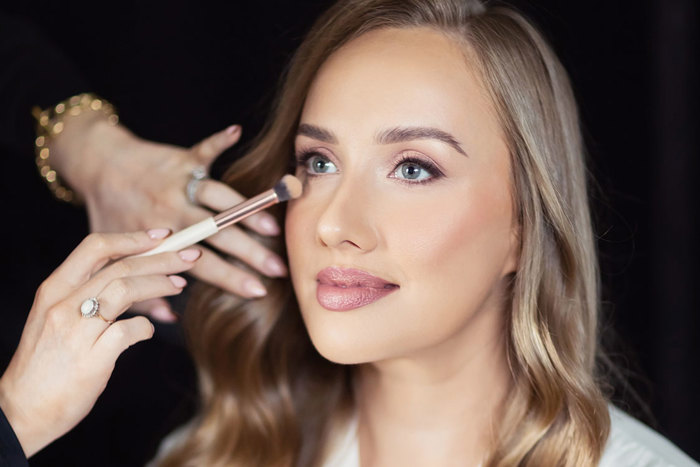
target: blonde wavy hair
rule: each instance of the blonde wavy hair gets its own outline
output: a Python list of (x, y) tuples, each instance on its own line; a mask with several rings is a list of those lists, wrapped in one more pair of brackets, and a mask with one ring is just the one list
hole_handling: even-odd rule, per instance
[[(434, 27), (462, 45), (466, 54), (475, 60), (482, 82), (497, 112), (510, 150), (516, 211), (521, 229), (520, 263), (512, 281), (510, 307), (506, 310), (508, 358), (513, 383), (485, 466), (594, 466), (599, 462), (610, 428), (607, 401), (596, 378), (597, 324), (599, 305), (599, 272), (587, 192), (587, 178), (576, 104), (565, 70), (539, 32), (521, 15), (508, 7), (488, 7), (477, 0), (347, 0), (337, 3), (318, 19), (290, 63), (270, 119), (245, 156), (232, 165), (224, 180), (249, 197), (273, 185), (289, 169), (295, 136), (305, 98), (318, 69), (332, 53), (352, 39), (377, 28)], [(206, 285), (199, 288), (184, 319), (188, 340), (199, 375), (201, 406), (183, 438), (160, 462), (160, 466), (318, 466), (337, 421), (353, 409), (352, 368), (324, 360), (314, 349), (304, 327), (289, 280), (267, 279), (268, 295), (262, 299), (243, 300)], [(284, 241), (260, 239), (284, 256)], [(274, 211), (283, 226), (284, 207)]]

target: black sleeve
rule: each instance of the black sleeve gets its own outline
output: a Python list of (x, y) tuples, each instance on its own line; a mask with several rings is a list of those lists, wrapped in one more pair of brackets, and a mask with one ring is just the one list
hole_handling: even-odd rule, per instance
[(21, 446), (11, 426), (0, 408), (0, 466), (15, 467), (28, 467), (29, 464)]
[(29, 21), (0, 12), (0, 104), (0, 145), (15, 150), (25, 150), (32, 147), (34, 132), (34, 123), (31, 113), (32, 106), (47, 107), (78, 93), (89, 91), (87, 84), (76, 66)]

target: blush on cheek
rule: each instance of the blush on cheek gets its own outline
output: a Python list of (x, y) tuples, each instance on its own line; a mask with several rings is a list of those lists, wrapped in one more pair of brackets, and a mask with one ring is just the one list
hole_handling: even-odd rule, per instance
[(401, 209), (388, 210), (382, 218), (392, 258), (396, 256), (398, 264), (411, 264), (410, 271), (422, 274), (437, 274), (449, 280), (449, 274), (457, 274), (470, 264), (482, 264), (486, 268), (497, 266), (508, 253), (510, 242), (512, 216), (509, 195), (504, 195), (502, 190), (495, 191), (493, 186), (489, 187), (479, 184), (459, 190), (452, 190), (438, 197), (431, 195), (426, 202), (414, 203)]
[(288, 206), (285, 221), (285, 239), (290, 270), (290, 275), (293, 282), (296, 286), (295, 278), (299, 277), (303, 265), (300, 259), (304, 256), (304, 251), (309, 247), (305, 248), (304, 241), (310, 235), (312, 235), (311, 228), (305, 220), (304, 217), (303, 205), (299, 205), (300, 201), (294, 201)]
[(291, 255), (291, 249), (295, 249), (302, 248), (300, 241), (307, 236), (313, 234), (314, 230), (314, 226), (309, 217), (309, 210), (304, 199), (291, 201), (288, 205), (285, 218), (285, 240)]

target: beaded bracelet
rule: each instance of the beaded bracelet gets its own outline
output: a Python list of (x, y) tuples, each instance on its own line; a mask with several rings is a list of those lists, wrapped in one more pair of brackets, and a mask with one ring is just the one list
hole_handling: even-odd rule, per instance
[(38, 107), (32, 108), (32, 113), (37, 122), (37, 126), (35, 144), (36, 164), (41, 176), (46, 182), (53, 195), (59, 200), (78, 204), (82, 203), (77, 194), (63, 184), (55, 170), (49, 166), (49, 141), (63, 131), (65, 116), (78, 116), (84, 111), (102, 112), (110, 125), (116, 125), (119, 119), (112, 105), (108, 102), (91, 93), (83, 93), (71, 97), (43, 111)]

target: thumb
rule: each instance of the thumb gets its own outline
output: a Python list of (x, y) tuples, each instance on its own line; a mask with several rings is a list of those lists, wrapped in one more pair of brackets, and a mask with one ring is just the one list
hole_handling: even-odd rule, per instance
[(216, 133), (206, 138), (192, 147), (192, 150), (199, 163), (207, 167), (225, 150), (230, 147), (238, 141), (241, 135), (241, 125), (232, 125), (222, 131)]

